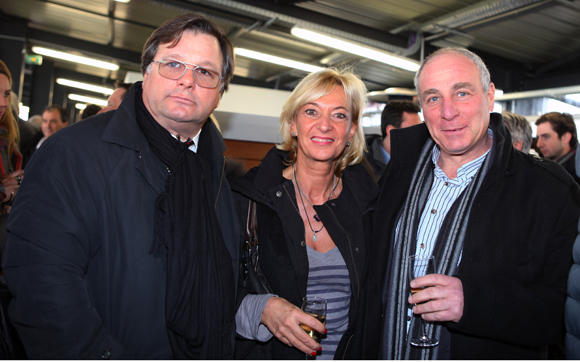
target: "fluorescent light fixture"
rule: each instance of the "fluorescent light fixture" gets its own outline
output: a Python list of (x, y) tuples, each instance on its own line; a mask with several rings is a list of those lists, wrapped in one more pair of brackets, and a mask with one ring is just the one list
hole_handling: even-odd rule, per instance
[(127, 3), (131, 1), (129, 0), (115, 0), (115, 1), (123, 3)]
[(32, 51), (38, 54), (46, 56), (60, 59), (64, 60), (78, 63), (114, 71), (119, 69), (119, 65), (108, 62), (101, 61), (96, 59), (80, 56), (75, 55), (50, 49), (41, 47), (33, 46)]
[(236, 55), (242, 56), (284, 66), (301, 70), (308, 72), (316, 72), (325, 68), (315, 66), (308, 64), (287, 59), (266, 54), (242, 48), (236, 48), (235, 51)]
[(342, 40), (320, 33), (304, 29), (293, 27), (291, 32), (294, 36), (313, 42), (336, 49), (340, 51), (351, 53), (355, 55), (367, 58), (393, 66), (399, 68), (414, 72), (418, 70), (420, 66), (420, 62), (381, 50), (376, 50), (366, 46), (362, 46), (357, 44)]
[(91, 97), (83, 96), (76, 94), (69, 94), (68, 98), (72, 100), (103, 106), (103, 107), (107, 105), (107, 100), (100, 99)]
[(87, 107), (87, 104), (83, 103), (76, 103), (75, 106), (76, 109), (83, 110)]
[(61, 85), (77, 88), (90, 91), (108, 95), (112, 94), (114, 91), (113, 89), (101, 86), (85, 83), (75, 81), (61, 78), (57, 78), (56, 82)]
[(494, 97), (496, 98), (500, 98), (502, 97), (504, 93), (503, 90), (499, 89), (496, 89), (495, 92)]

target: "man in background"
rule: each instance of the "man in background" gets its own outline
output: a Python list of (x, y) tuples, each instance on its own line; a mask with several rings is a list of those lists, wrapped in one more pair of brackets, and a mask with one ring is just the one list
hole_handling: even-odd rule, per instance
[(382, 137), (377, 135), (367, 137), (368, 154), (366, 156), (375, 173), (377, 179), (381, 178), (388, 163), (391, 157), (391, 130), (413, 126), (422, 123), (418, 113), (421, 111), (420, 107), (414, 102), (407, 100), (394, 100), (387, 103), (382, 112), (381, 119), (381, 131)]
[(569, 113), (549, 112), (539, 117), (536, 121), (538, 139), (537, 146), (540, 150), (545, 158), (556, 162), (566, 169), (574, 178), (576, 182), (580, 184), (580, 178), (576, 175), (575, 162), (575, 150), (578, 145), (577, 130), (573, 117)]
[(120, 105), (127, 94), (129, 90), (133, 84), (131, 83), (125, 83), (117, 81), (115, 84), (115, 91), (109, 96), (107, 101), (107, 105), (97, 112), (98, 114), (106, 112), (112, 110), (116, 110)]
[(512, 145), (517, 149), (525, 153), (530, 153), (532, 142), (532, 130), (530, 125), (526, 118), (520, 115), (505, 111), (502, 113), (502, 117), (506, 126), (510, 132), (512, 139)]
[(42, 130), (43, 136), (36, 145), (36, 150), (42, 145), (44, 141), (50, 137), (58, 131), (68, 126), (69, 120), (69, 116), (67, 111), (62, 106), (58, 105), (52, 105), (45, 108), (42, 114)]

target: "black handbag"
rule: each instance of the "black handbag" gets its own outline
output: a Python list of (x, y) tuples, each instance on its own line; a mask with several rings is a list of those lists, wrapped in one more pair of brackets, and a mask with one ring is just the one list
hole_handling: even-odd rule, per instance
[(262, 272), (259, 263), (257, 225), (257, 205), (253, 200), (249, 200), (245, 232), (246, 236), (242, 252), (243, 276), (243, 285), (250, 293), (257, 294), (274, 294), (266, 278)]

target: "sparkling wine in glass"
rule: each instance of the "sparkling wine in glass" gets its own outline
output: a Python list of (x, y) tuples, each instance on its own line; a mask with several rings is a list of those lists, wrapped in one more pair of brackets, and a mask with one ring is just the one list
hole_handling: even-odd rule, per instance
[[(307, 297), (303, 299), (303, 303), (301, 309), (304, 312), (309, 314), (318, 320), (324, 325), (326, 321), (327, 301), (326, 299), (318, 297)], [(321, 333), (315, 330), (304, 324), (299, 325), (318, 343), (320, 343), (321, 337)]]
[[(419, 277), (435, 273), (435, 257), (432, 255), (412, 255), (407, 258), (409, 264), (408, 273), (409, 283), (413, 280)], [(418, 338), (413, 336), (410, 340), (410, 344), (419, 347), (430, 347), (437, 346), (439, 342), (437, 339), (428, 337), (425, 330), (426, 322), (422, 320), (421, 316), (419, 315), (415, 317), (418, 318), (419, 328), (421, 334)], [(411, 288), (411, 294), (415, 294), (425, 288)]]

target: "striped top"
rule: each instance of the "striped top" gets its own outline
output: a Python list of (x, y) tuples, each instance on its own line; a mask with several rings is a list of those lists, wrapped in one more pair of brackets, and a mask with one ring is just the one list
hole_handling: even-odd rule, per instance
[(307, 246), (307, 250), (309, 263), (309, 274), (307, 286), (307, 297), (320, 297), (327, 300), (327, 317), (326, 322), (327, 334), (321, 339), (322, 353), (315, 358), (321, 360), (323, 359), (328, 360), (333, 359), (339, 342), (348, 326), (348, 315), (350, 303), (351, 292), (349, 274), (346, 264), (338, 248), (336, 247), (325, 253), (321, 253)]
[[(442, 169), (437, 165), (440, 157), (440, 151), (438, 147), (434, 146), (432, 154), (432, 160), (435, 166), (434, 171), (434, 180), (425, 207), (421, 216), (417, 234), (417, 244), (416, 255), (429, 255), (433, 253), (434, 244), (438, 237), (439, 231), (448, 212), (453, 204), (464, 190), (468, 187), (480, 168), (488, 154), (491, 148), (483, 155), (461, 166), (457, 171), (457, 177), (453, 179), (449, 179)], [(493, 140), (493, 134), (490, 128), (487, 132)]]

